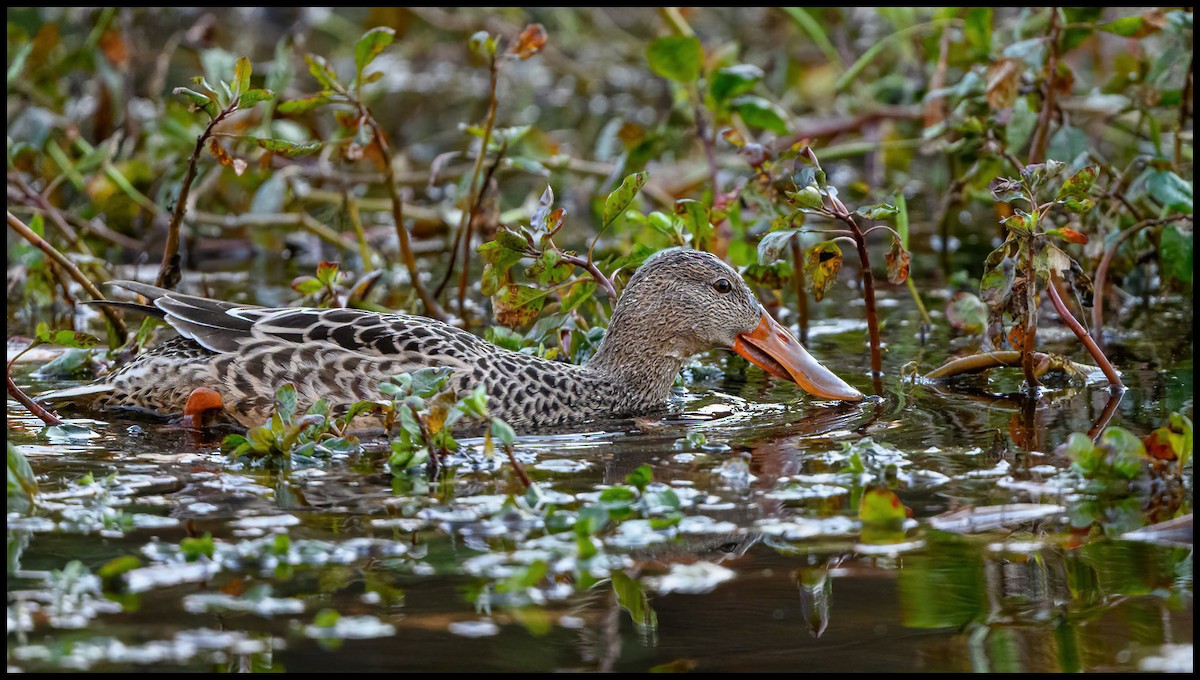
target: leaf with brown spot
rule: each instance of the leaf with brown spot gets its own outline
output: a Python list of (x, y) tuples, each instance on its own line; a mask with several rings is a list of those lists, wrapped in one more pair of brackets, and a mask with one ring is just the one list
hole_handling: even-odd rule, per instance
[(511, 51), (516, 56), (522, 60), (526, 60), (542, 51), (547, 42), (548, 38), (545, 28), (538, 22), (527, 26), (520, 34)]
[(993, 62), (988, 68), (987, 77), (986, 97), (990, 108), (996, 110), (1004, 109), (1012, 106), (1018, 93), (1021, 73), (1024, 67), (1024, 62), (1018, 59), (1010, 58), (1004, 58)]
[(909, 274), (911, 256), (909, 252), (904, 249), (898, 238), (893, 238), (893, 243), (890, 250), (885, 256), (889, 282), (896, 284), (904, 283)]
[(238, 176), (242, 175), (247, 167), (247, 163), (243, 160), (234, 157), (226, 150), (221, 145), (216, 138), (211, 138), (209, 148), (211, 152), (221, 165), (231, 168)]
[(821, 301), (827, 291), (836, 280), (839, 271), (842, 265), (842, 252), (835, 242), (831, 240), (817, 243), (806, 250), (804, 261), (804, 273), (814, 295), (815, 301)]
[(543, 292), (535, 288), (510, 283), (492, 297), (493, 305), (493, 313), (498, 323), (505, 326), (512, 327), (528, 324), (536, 318), (545, 304), (546, 296)]
[(1088, 243), (1088, 237), (1080, 232), (1069, 228), (1060, 228), (1060, 229), (1047, 230), (1046, 234), (1060, 239), (1066, 242), (1083, 245)]

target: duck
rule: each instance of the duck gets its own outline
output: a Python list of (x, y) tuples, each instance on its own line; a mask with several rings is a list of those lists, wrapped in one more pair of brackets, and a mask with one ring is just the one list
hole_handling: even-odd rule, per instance
[(578, 365), (505, 350), (467, 331), (428, 317), (345, 308), (269, 308), (193, 296), (132, 281), (112, 281), (114, 285), (145, 297), (150, 304), (119, 302), (115, 304), (158, 316), (179, 334), (90, 385), (39, 396), (44, 403), (85, 400), (100, 409), (126, 409), (165, 415), (180, 414), (198, 389), (212, 395), (221, 414), (248, 428), (267, 422), (273, 411), (277, 387), (291, 382), (301, 408), (322, 398), (335, 407), (380, 397), (379, 383), (401, 373), (429, 367), (451, 368), (450, 386), (460, 394), (482, 385), (489, 395), (488, 412), (519, 428), (574, 425), (597, 419), (641, 416), (665, 407), (678, 374), (693, 355), (720, 347), (732, 350), (771, 375), (793, 382), (809, 394), (825, 400), (860, 401), (865, 396), (815, 359), (787, 329), (768, 314), (738, 273), (715, 255), (700, 251), (669, 249), (647, 260), (632, 276), (615, 305), (606, 334), (591, 359)]

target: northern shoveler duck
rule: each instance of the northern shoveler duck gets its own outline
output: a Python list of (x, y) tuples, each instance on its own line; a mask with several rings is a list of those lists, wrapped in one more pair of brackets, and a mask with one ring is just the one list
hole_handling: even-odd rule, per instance
[(91, 386), (42, 395), (52, 401), (86, 395), (97, 406), (179, 414), (196, 388), (215, 389), (224, 412), (245, 426), (259, 425), (269, 417), (278, 385), (292, 382), (302, 405), (323, 398), (334, 405), (379, 398), (378, 382), (394, 375), (435, 365), (453, 368), (452, 387), (462, 391), (483, 384), (490, 396), (489, 411), (516, 426), (550, 426), (649, 412), (661, 407), (684, 363), (695, 354), (715, 348), (730, 348), (771, 374), (792, 381), (811, 394), (825, 399), (859, 401), (863, 395), (816, 361), (788, 331), (766, 313), (738, 273), (716, 257), (699, 251), (668, 251), (647, 261), (632, 277), (616, 305), (607, 332), (596, 354), (584, 365), (571, 365), (505, 350), (463, 330), (429, 318), (340, 308), (265, 308), (196, 297), (124, 280), (114, 284), (147, 297), (153, 306), (121, 303), (161, 317), (181, 335), (145, 353)]

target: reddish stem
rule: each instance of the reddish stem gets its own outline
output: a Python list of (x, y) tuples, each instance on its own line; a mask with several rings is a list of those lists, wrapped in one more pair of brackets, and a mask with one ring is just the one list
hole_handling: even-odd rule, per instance
[(790, 241), (791, 253), (793, 258), (795, 291), (797, 299), (798, 331), (800, 342), (806, 344), (808, 331), (808, 315), (806, 290), (806, 284), (803, 267), (803, 254), (798, 235), (794, 235)]
[(1188, 215), (1178, 214), (1163, 218), (1146, 220), (1140, 222), (1120, 232), (1105, 252), (1097, 268), (1094, 280), (1094, 287), (1095, 297), (1092, 310), (1092, 332), (1097, 341), (1101, 341), (1103, 322), (1103, 300), (1106, 288), (1107, 274), (1111, 262), (1115, 255), (1118, 247), (1139, 231), (1146, 228), (1179, 221), (1193, 219)]
[(1049, 134), (1050, 124), (1056, 104), (1056, 85), (1059, 57), (1059, 42), (1060, 28), (1058, 18), (1059, 12), (1057, 7), (1050, 7), (1051, 12), (1048, 32), (1050, 45), (1046, 76), (1044, 87), (1043, 107), (1039, 114), (1037, 125), (1030, 149), (1030, 163), (1038, 163), (1043, 161), (1049, 141)]
[(26, 395), (15, 383), (11, 376), (11, 362), (6, 373), (6, 383), (8, 394), (20, 403), (34, 415), (50, 426), (56, 426), (64, 423), (55, 413), (49, 411)]
[(1125, 387), (1116, 371), (1097, 344), (1068, 309), (1058, 292), (1056, 287), (1057, 277), (1054, 277), (1047, 285), (1048, 294), (1058, 314), (1092, 356), (1112, 386), (1121, 388)]

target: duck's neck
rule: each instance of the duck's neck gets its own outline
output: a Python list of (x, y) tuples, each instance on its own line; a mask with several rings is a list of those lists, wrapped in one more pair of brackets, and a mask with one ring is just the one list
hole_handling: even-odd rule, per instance
[(676, 337), (655, 337), (648, 325), (628, 323), (618, 311), (614, 316), (597, 352), (587, 363), (587, 368), (611, 381), (616, 396), (623, 404), (631, 406), (651, 406), (666, 400), (682, 367), (693, 353)]

